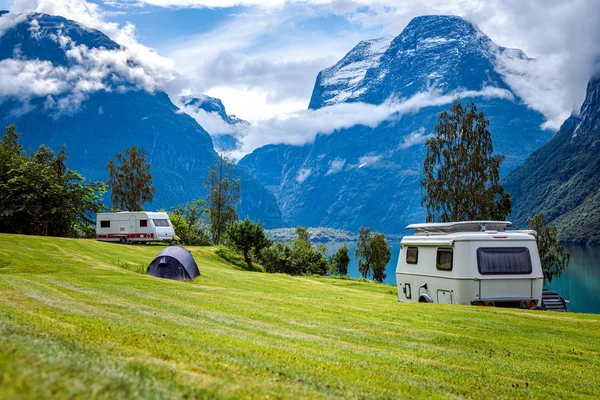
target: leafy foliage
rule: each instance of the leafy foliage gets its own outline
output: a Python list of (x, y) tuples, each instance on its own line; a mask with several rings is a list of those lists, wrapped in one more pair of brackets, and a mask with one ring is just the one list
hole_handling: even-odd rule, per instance
[(211, 244), (211, 238), (207, 232), (208, 228), (206, 202), (203, 200), (196, 200), (180, 206), (174, 207), (172, 211), (168, 214), (175, 231), (184, 245), (192, 245), (207, 246)]
[(424, 163), (424, 177), (420, 183), (423, 194), (421, 203), (426, 206), (428, 222), (444, 222), (474, 220), (504, 220), (511, 210), (511, 194), (505, 194), (499, 178), (499, 168), (505, 156), (494, 155), (491, 135), (488, 129), (489, 122), (482, 113), (478, 113), (475, 104), (471, 103), (465, 108), (457, 101), (452, 104), (450, 112), (444, 111), (440, 113), (436, 127), (437, 135), (426, 140), (427, 153)]
[(240, 179), (235, 177), (234, 166), (227, 154), (219, 154), (214, 164), (209, 170), (208, 175), (205, 181), (205, 185), (209, 191), (208, 208), (208, 214), (209, 222), (213, 244), (217, 245), (221, 244), (224, 235), (229, 225), (238, 219), (236, 208), (240, 200)]
[(111, 199), (114, 208), (130, 211), (139, 211), (143, 210), (143, 204), (147, 202), (151, 202), (154, 196), (155, 190), (151, 173), (150, 174), (151, 167), (150, 163), (146, 162), (146, 151), (135, 146), (131, 146), (122, 153), (115, 154), (118, 163), (111, 159), (108, 161), (107, 168), (109, 176), (107, 183), (111, 190)]
[(342, 276), (346, 276), (348, 273), (348, 267), (350, 262), (350, 258), (346, 244), (343, 245), (343, 246), (330, 256), (329, 261), (331, 273), (336, 274)]
[(0, 232), (58, 236), (89, 236), (94, 214), (102, 211), (101, 196), (106, 187), (100, 182), (85, 182), (84, 178), (76, 172), (68, 169), (66, 165), (67, 155), (64, 147), (57, 155), (48, 147), (41, 145), (37, 152), (28, 155), (24, 154), (22, 147), (18, 142), (19, 136), (14, 125), (9, 125), (4, 133), (0, 134)]
[(260, 254), (261, 262), (266, 272), (273, 273), (283, 273), (292, 275), (296, 275), (300, 274), (293, 270), (291, 261), (292, 257), (292, 251), (290, 246), (282, 241), (280, 240), (263, 249)]
[(252, 266), (251, 252), (258, 253), (264, 248), (270, 245), (271, 241), (265, 236), (264, 228), (260, 222), (251, 222), (249, 218), (247, 218), (242, 221), (238, 221), (230, 225), (227, 231), (228, 238), (234, 248), (241, 252), (248, 267)]
[(559, 242), (557, 238), (557, 228), (553, 226), (548, 226), (545, 218), (543, 214), (538, 214), (532, 218), (528, 218), (529, 228), (537, 232), (537, 245), (545, 280), (551, 284), (553, 277), (559, 278), (563, 270), (568, 267), (570, 260), (570, 255)]
[(281, 241), (272, 244), (262, 250), (260, 254), (261, 262), (267, 272), (275, 273), (275, 272), (293, 275), (313, 274), (324, 275), (328, 272), (328, 262), (325, 256), (327, 248), (323, 245), (314, 245), (310, 242), (307, 228), (303, 227), (297, 227), (295, 237), (289, 245)]
[(372, 267), (371, 265), (374, 280), (381, 283), (386, 277), (385, 268), (391, 258), (391, 248), (388, 244), (384, 234), (382, 233), (376, 233), (372, 239), (371, 245)]
[(391, 257), (391, 247), (389, 247), (383, 233), (372, 233), (371, 228), (361, 227), (359, 230), (359, 239), (356, 250), (355, 255), (358, 261), (358, 268), (361, 276), (365, 279), (372, 275), (374, 280), (381, 283), (386, 277), (385, 268)]

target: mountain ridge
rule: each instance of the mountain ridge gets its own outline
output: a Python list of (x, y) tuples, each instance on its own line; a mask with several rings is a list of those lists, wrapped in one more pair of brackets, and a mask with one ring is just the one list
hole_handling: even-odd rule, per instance
[(542, 212), (549, 223), (556, 226), (561, 241), (574, 244), (600, 244), (600, 76), (596, 75), (588, 83), (585, 100), (579, 116), (572, 116), (564, 123), (555, 137), (535, 152), (518, 168), (505, 178), (504, 183), (506, 190), (510, 191), (513, 197), (513, 213), (516, 225), (527, 226), (527, 218)]
[[(151, 208), (168, 208), (205, 196), (204, 179), (217, 156), (210, 135), (190, 116), (180, 111), (160, 89), (145, 66), (137, 64), (135, 57), (128, 53), (114, 53), (128, 50), (111, 40), (103, 33), (64, 18), (41, 13), (30, 13), (3, 32), (0, 42), (0, 66), (13, 75), (12, 81), (17, 81), (12, 92), (6, 92), (0, 100), (0, 123), (4, 126), (15, 122), (24, 146), (35, 148), (43, 143), (57, 151), (66, 142), (69, 167), (82, 173), (87, 179), (105, 181), (107, 177), (106, 164), (109, 158), (133, 144), (147, 151), (157, 191)], [(272, 193), (240, 166), (235, 166), (236, 173), (241, 179), (241, 203), (238, 209), (239, 215), (261, 220), (268, 227), (276, 228), (282, 226), (281, 213)], [(34, 79), (34, 91), (27, 83)], [(24, 67), (29, 75), (20, 75)]]
[[(245, 166), (275, 194), (287, 225), (320, 226), (354, 231), (361, 226), (368, 226), (387, 233), (401, 233), (408, 224), (424, 220), (425, 214), (421, 206), (420, 181), (425, 150), (424, 143), (427, 136), (433, 134), (438, 114), (450, 105), (431, 101), (411, 113), (395, 114), (374, 128), (360, 125), (336, 131), (328, 135), (318, 135), (313, 142), (302, 146), (270, 145), (258, 149), (243, 158), (239, 164)], [(545, 118), (540, 113), (527, 107), (513, 91), (495, 68), (495, 57), (506, 52), (515, 57), (526, 57), (522, 51), (497, 46), (476, 27), (458, 17), (426, 16), (416, 18), (394, 39), (380, 56), (371, 51), (365, 51), (369, 42), (362, 42), (336, 64), (320, 72), (316, 81), (309, 107), (313, 109), (333, 105), (335, 99), (344, 102), (363, 102), (379, 106), (390, 99), (405, 99), (428, 91), (433, 97), (458, 93), (468, 93), (460, 102), (473, 101), (489, 120), (495, 151), (506, 156), (501, 172), (503, 176), (523, 162), (528, 155), (552, 137), (552, 132), (540, 130)], [(505, 95), (472, 97), (484, 92), (487, 87)], [(358, 68), (347, 67), (352, 64), (373, 66), (353, 75), (347, 72), (357, 72)], [(340, 79), (331, 79), (331, 71), (341, 71)], [(350, 91), (349, 95), (338, 96), (345, 88)], [(357, 55), (366, 56), (363, 65)], [(460, 32), (468, 32), (464, 38)]]

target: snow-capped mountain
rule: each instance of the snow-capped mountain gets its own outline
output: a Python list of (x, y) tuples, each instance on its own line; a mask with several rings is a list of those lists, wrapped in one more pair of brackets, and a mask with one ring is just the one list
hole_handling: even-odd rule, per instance
[(226, 110), (221, 100), (217, 98), (206, 95), (199, 95), (197, 96), (182, 96), (180, 100), (185, 107), (192, 107), (196, 110), (203, 110), (208, 113), (215, 113), (220, 116), (222, 120), (231, 125), (248, 124), (248, 122), (239, 118), (234, 115), (227, 114)]
[(422, 221), (425, 215), (420, 203), (420, 181), (425, 153), (424, 143), (427, 136), (433, 134), (438, 113), (449, 107), (452, 100), (460, 95), (462, 102), (473, 101), (489, 120), (495, 150), (506, 156), (502, 169), (503, 175), (522, 163), (528, 155), (551, 138), (553, 133), (539, 129), (544, 120), (541, 114), (527, 107), (511, 89), (503, 77), (498, 58), (506, 56), (528, 59), (522, 51), (499, 47), (474, 25), (458, 17), (448, 16), (424, 16), (413, 19), (398, 37), (361, 42), (335, 65), (319, 73), (308, 108), (315, 109), (351, 102), (360, 102), (378, 105), (394, 102), (409, 105), (408, 112), (398, 112), (374, 128), (359, 125), (330, 134), (317, 136), (313, 143), (302, 146), (272, 145), (257, 149), (239, 162), (248, 169), (276, 195), (286, 223), (292, 225), (323, 226), (354, 230), (362, 225), (390, 233), (400, 233), (408, 223)]
[[(15, 122), (25, 147), (37, 148), (42, 142), (57, 151), (66, 143), (69, 167), (77, 170), (88, 179), (105, 181), (107, 177), (106, 166), (108, 159), (133, 144), (147, 151), (156, 188), (152, 209), (168, 208), (205, 196), (203, 181), (217, 156), (210, 136), (194, 119), (180, 110), (160, 88), (161, 79), (168, 79), (168, 71), (161, 70), (160, 66), (145, 64), (148, 60), (113, 41), (101, 32), (64, 18), (43, 14), (23, 14), (1, 13), (0, 19), (0, 123), (3, 127)], [(239, 215), (261, 220), (266, 226), (281, 227), (281, 215), (274, 196), (239, 166), (236, 172), (241, 178), (242, 203), (238, 209)]]
[(229, 151), (237, 149), (239, 146), (240, 131), (249, 126), (249, 122), (227, 113), (225, 107), (220, 99), (206, 95), (200, 95), (196, 96), (182, 96), (178, 99), (178, 103), (183, 111), (195, 118), (208, 132), (211, 136), (214, 144), (215, 149)]

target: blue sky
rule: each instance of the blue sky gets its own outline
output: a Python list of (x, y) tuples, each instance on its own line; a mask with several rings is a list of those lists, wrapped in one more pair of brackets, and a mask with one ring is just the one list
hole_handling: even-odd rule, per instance
[(318, 72), (336, 62), (361, 40), (399, 34), (413, 17), (426, 14), (448, 14), (459, 15), (475, 23), (499, 45), (518, 48), (539, 60), (531, 69), (515, 71), (528, 104), (544, 113), (554, 128), (581, 104), (592, 68), (591, 60), (599, 54), (600, 32), (600, 16), (596, 0), (413, 0), (201, 0), (0, 0), (0, 7), (17, 12), (36, 11), (62, 15), (103, 31), (115, 40), (132, 47), (149, 47), (161, 56), (155, 60), (164, 68), (172, 68), (179, 77), (164, 88), (170, 95), (206, 93), (221, 98), (229, 112), (251, 121), (275, 118), (306, 109)]

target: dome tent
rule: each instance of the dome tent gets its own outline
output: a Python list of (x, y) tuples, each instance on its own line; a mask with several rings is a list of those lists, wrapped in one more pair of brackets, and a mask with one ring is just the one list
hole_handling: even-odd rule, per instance
[(147, 274), (152, 276), (176, 280), (189, 280), (201, 275), (196, 263), (191, 254), (188, 250), (178, 246), (169, 246), (158, 254), (148, 267)]

